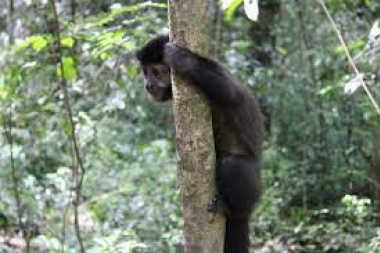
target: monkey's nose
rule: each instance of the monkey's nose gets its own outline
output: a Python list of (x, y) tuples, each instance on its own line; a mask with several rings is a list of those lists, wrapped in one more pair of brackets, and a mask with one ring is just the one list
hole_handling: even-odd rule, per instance
[(151, 83), (147, 83), (146, 82), (145, 87), (147, 90), (152, 90), (153, 89), (153, 85)]

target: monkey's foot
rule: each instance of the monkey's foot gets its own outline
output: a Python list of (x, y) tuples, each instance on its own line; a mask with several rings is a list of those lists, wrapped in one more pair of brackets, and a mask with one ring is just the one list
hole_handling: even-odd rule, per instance
[(208, 203), (207, 211), (211, 213), (212, 215), (210, 222), (212, 222), (215, 220), (215, 216), (218, 214), (225, 215), (227, 210), (223, 200), (222, 200), (221, 196), (217, 195), (210, 201), (209, 205)]

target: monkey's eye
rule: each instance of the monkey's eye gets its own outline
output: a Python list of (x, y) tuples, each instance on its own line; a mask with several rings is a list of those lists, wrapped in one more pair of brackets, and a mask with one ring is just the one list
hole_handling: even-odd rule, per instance
[(160, 74), (160, 72), (158, 68), (152, 68), (152, 74), (155, 76), (159, 76)]

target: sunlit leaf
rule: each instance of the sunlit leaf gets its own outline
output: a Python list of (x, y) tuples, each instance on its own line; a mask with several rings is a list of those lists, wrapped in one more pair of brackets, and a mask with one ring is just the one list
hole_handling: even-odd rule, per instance
[(362, 74), (360, 74), (358, 75), (352, 79), (347, 83), (346, 83), (344, 87), (344, 91), (345, 93), (350, 95), (352, 94), (361, 86), (364, 75)]
[(72, 48), (74, 44), (74, 39), (71, 37), (65, 37), (67, 38), (63, 38), (61, 41), (62, 46), (66, 46), (67, 47)]
[[(347, 46), (349, 52), (353, 54), (358, 52), (364, 48), (365, 44), (366, 44), (364, 40), (360, 39), (356, 41), (355, 41), (348, 45)], [(336, 53), (339, 55), (345, 55), (344, 45), (340, 45), (336, 47), (335, 52)]]
[(258, 4), (258, 0), (221, 0), (222, 5), (222, 9), (225, 10), (225, 15), (227, 20), (230, 20), (237, 9), (244, 1), (244, 6), (245, 12), (248, 18), (254, 21), (257, 21), (259, 12)]
[(133, 42), (129, 41), (123, 41), (122, 45), (125, 49), (129, 50), (129, 51), (134, 49), (136, 46)]
[(0, 83), (0, 99), (6, 99), (8, 96), (8, 92), (5, 85), (4, 85)]
[[(72, 57), (64, 57), (62, 61), (64, 72), (64, 78), (67, 80), (72, 80), (76, 78), (77, 76), (76, 70), (75, 67), (75, 63)], [(58, 73), (61, 77), (62, 76), (61, 69), (58, 69)]]
[(259, 10), (258, 4), (258, 0), (244, 0), (244, 6), (245, 12), (248, 18), (253, 21), (257, 21), (258, 20)]
[(377, 39), (380, 35), (380, 29), (379, 22), (377, 21), (375, 21), (370, 31), (368, 36), (369, 40), (373, 40), (372, 41)]
[(46, 47), (48, 43), (46, 39), (44, 37), (40, 36), (36, 36), (35, 38), (34, 36), (34, 40), (32, 44), (32, 48), (36, 51), (39, 52)]
[(49, 40), (49, 36), (34, 35), (34, 36), (27, 37), (18, 44), (16, 48), (19, 49), (24, 49), (27, 47), (32, 46), (34, 50), (38, 51), (39, 49), (43, 49), (47, 44)]
[(330, 84), (329, 86), (327, 86), (322, 89), (317, 93), (320, 95), (325, 95), (329, 93), (333, 90), (333, 88)]
[(36, 66), (37, 66), (37, 62), (36, 61), (32, 61), (30, 62), (26, 62), (21, 66), (24, 68), (32, 68)]
[(230, 20), (232, 17), (234, 13), (237, 9), (243, 2), (245, 0), (222, 0), (222, 7), (224, 11), (225, 9), (225, 16), (227, 20)]
[(284, 56), (288, 55), (288, 51), (284, 48), (282, 47), (278, 47), (277, 50), (279, 53), (279, 54)]

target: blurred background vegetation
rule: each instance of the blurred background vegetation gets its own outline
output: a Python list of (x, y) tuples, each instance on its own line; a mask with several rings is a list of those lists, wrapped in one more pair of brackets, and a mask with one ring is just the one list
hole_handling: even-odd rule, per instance
[[(0, 252), (79, 252), (75, 223), (80, 227), (82, 243), (87, 252), (181, 252), (182, 237), (181, 199), (177, 177), (175, 147), (170, 105), (158, 105), (150, 101), (144, 93), (134, 55), (136, 48), (158, 33), (168, 32), (166, 1), (108, 0), (61, 0), (56, 3), (60, 24), (58, 28), (50, 0), (2, 0), (0, 7)], [(260, 101), (268, 120), (264, 169), (265, 193), (261, 204), (251, 221), (253, 248), (258, 252), (380, 252), (380, 131), (379, 116), (361, 87), (357, 87), (357, 79), (347, 60), (344, 50), (318, 1), (310, 0), (259, 0), (260, 15), (258, 22), (248, 21), (240, 1), (234, 1), (222, 11), (218, 0), (208, 0), (210, 4), (210, 32), (213, 57), (221, 61), (248, 86)], [(377, 103), (380, 99), (379, 33), (376, 22), (380, 17), (380, 2), (376, 0), (326, 0), (326, 4), (347, 43), (348, 48)], [(84, 174), (73, 149), (71, 127), (64, 94), (67, 88)], [(82, 176), (84, 181), (80, 192), (76, 186)], [(368, 37), (371, 27), (376, 36)], [(59, 80), (63, 77), (67, 80), (67, 86)], [(57, 43), (57, 31), (61, 37)]]

